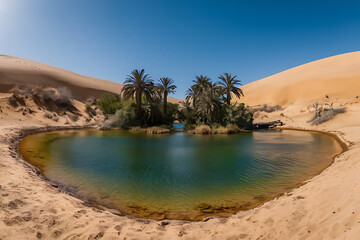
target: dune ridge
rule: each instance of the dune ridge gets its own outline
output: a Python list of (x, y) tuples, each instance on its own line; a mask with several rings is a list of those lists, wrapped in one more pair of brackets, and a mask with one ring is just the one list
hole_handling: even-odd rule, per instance
[(298, 101), (315, 100), (324, 100), (327, 96), (333, 98), (354, 98), (360, 95), (360, 51), (333, 56), (308, 63), (307, 63), (245, 85), (243, 87), (245, 97), (234, 100), (244, 102), (249, 105), (268, 104), (272, 104), (287, 105)]
[[(97, 78), (82, 75), (66, 70), (45, 64), (25, 59), (4, 55), (0, 55), (0, 93), (5, 93), (7, 92), (16, 85), (34, 85), (48, 87), (65, 87), (69, 89), (75, 99), (83, 101), (90, 97), (100, 98), (105, 92), (120, 94), (123, 84), (121, 84)], [(174, 103), (180, 102), (181, 100), (175, 98), (169, 97), (167, 101)]]

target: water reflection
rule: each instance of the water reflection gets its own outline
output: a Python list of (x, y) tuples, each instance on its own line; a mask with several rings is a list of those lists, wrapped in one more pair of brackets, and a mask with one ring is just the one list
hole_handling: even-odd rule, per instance
[(209, 136), (188, 135), (182, 132), (168, 135), (158, 136), (139, 134), (132, 134), (122, 131), (69, 131), (34, 135), (25, 138), (19, 149), (29, 162), (40, 167), (47, 177), (64, 184), (77, 187), (77, 193), (138, 217), (188, 219), (192, 220), (211, 215), (226, 216), (241, 209), (249, 208), (270, 197), (285, 191), (317, 174), (331, 163), (331, 158), (341, 150), (335, 140), (323, 135), (297, 131), (283, 131), (273, 130), (225, 136)]

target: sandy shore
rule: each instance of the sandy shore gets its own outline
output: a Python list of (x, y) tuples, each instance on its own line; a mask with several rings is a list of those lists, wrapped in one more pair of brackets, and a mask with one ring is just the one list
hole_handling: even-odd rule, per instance
[(204, 222), (164, 221), (157, 221), (138, 219), (125, 216), (120, 216), (89, 206), (80, 200), (61, 192), (39, 177), (37, 173), (21, 159), (14, 148), (15, 140), (22, 136), (24, 129), (44, 127), (44, 124), (29, 120), (21, 124), (7, 120), (1, 121), (0, 134), (1, 138), (0, 145), (1, 159), (0, 164), (0, 230), (0, 239), (7, 239), (164, 239), (356, 239), (360, 234), (360, 182), (359, 174), (360, 170), (359, 154), (360, 132), (360, 104), (353, 100), (344, 100), (338, 104), (347, 105), (347, 112), (337, 116), (332, 120), (319, 126), (312, 126), (305, 122), (311, 116), (311, 112), (300, 113), (299, 109), (307, 106), (305, 102), (290, 105), (281, 111), (259, 115), (258, 121), (265, 119), (280, 119), (284, 122), (286, 127), (324, 131), (336, 134), (342, 141), (346, 143), (349, 149), (335, 159), (334, 164), (302, 186), (275, 200), (271, 201), (256, 209), (240, 212), (228, 218), (214, 218)]
[[(34, 169), (21, 159), (17, 153), (16, 144), (27, 128), (80, 127), (90, 124), (98, 124), (103, 120), (100, 115), (91, 118), (84, 112), (85, 104), (74, 100), (74, 105), (79, 110), (78, 119), (70, 118), (69, 114), (59, 115), (52, 119), (44, 117), (44, 112), (32, 103), (26, 106), (36, 111), (32, 113), (22, 107), (12, 108), (7, 103), (11, 94), (0, 93), (0, 240), (17, 239), (259, 239), (359, 239), (360, 232), (360, 100), (355, 96), (360, 96), (360, 67), (360, 51), (329, 58), (306, 64), (244, 86), (245, 98), (241, 100), (251, 105), (264, 104), (282, 104), (283, 110), (269, 113), (261, 112), (256, 114), (255, 122), (266, 122), (281, 120), (286, 128), (321, 131), (336, 134), (349, 149), (336, 157), (332, 165), (300, 187), (255, 209), (240, 212), (228, 218), (210, 218), (203, 222), (165, 221), (154, 221), (121, 216), (90, 206), (84, 202), (63, 192), (42, 179)], [(0, 71), (6, 78), (0, 78), (0, 92), (6, 92), (13, 84), (38, 81), (34, 74), (40, 74), (42, 82), (60, 83), (65, 81), (65, 86), (74, 87), (74, 97), (79, 100), (89, 97), (101, 82), (94, 79), (87, 79), (81, 76), (72, 83), (73, 74), (29, 61), (5, 56), (0, 58)], [(313, 114), (312, 105), (316, 102), (322, 103), (326, 101), (337, 107), (346, 107), (346, 112), (336, 116), (331, 120), (316, 126), (307, 123)], [(106, 91), (103, 86), (99, 91)]]

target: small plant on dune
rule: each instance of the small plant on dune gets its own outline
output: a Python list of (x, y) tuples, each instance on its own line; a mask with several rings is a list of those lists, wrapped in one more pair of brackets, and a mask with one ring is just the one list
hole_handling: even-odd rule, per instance
[(66, 88), (58, 88), (48, 87), (44, 88), (38, 87), (33, 88), (33, 92), (32, 96), (34, 100), (37, 104), (44, 104), (48, 106), (54, 106), (54, 105), (58, 108), (65, 108), (68, 110), (74, 110), (74, 107), (72, 103), (72, 96), (70, 91)]
[(94, 97), (90, 97), (86, 99), (85, 103), (91, 106), (93, 106), (97, 105), (97, 99)]
[(44, 114), (44, 117), (52, 120), (57, 122), (59, 119), (55, 113), (47, 112), (47, 110)]
[(251, 111), (254, 113), (258, 111), (262, 112), (261, 111), (269, 113), (282, 110), (282, 107), (279, 105), (275, 105), (271, 106), (273, 105), (262, 104), (264, 105), (260, 105), (251, 107)]
[(71, 94), (70, 90), (64, 87), (60, 88), (58, 88), (57, 91), (58, 92), (57, 95), (56, 101), (61, 104), (67, 105), (71, 105), (72, 94)]
[(32, 96), (34, 92), (33, 93), (33, 89), (32, 87), (23, 85), (19, 86), (16, 85), (16, 86), (9, 90), (9, 92), (14, 94), (22, 96), (26, 98)]
[(17, 94), (13, 93), (13, 95), (8, 99), (9, 103), (12, 107), (18, 107), (20, 105), (22, 106), (26, 106), (26, 103), (24, 97), (21, 96)]
[(65, 88), (60, 88), (58, 89), (49, 87), (47, 88), (39, 88), (35, 91), (37, 91), (39, 96), (43, 102), (46, 102), (51, 101), (64, 106), (68, 105), (72, 105), (71, 102), (72, 95), (71, 94), (69, 90)]
[(96, 116), (96, 112), (88, 102), (85, 106), (85, 110), (88, 115), (91, 116)]
[(320, 108), (318, 103), (315, 103), (313, 106), (315, 110), (314, 116), (309, 120), (307, 122), (312, 124), (314, 125), (318, 125), (327, 121), (328, 121), (334, 117), (338, 114), (343, 113), (347, 110), (346, 109), (345, 107), (341, 108), (333, 108), (333, 103), (329, 104), (325, 103)]

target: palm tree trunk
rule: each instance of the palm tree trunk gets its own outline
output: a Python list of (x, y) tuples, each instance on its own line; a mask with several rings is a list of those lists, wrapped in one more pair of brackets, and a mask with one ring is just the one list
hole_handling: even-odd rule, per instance
[(140, 116), (141, 112), (142, 96), (141, 91), (137, 91), (136, 94), (136, 99), (137, 111), (138, 117)]
[(164, 100), (163, 111), (166, 116), (167, 113), (167, 93), (168, 92), (164, 91)]
[(231, 103), (231, 92), (229, 91), (227, 91), (227, 104), (230, 105)]

